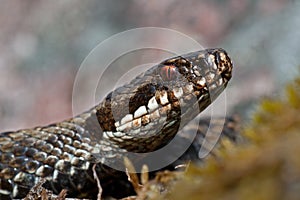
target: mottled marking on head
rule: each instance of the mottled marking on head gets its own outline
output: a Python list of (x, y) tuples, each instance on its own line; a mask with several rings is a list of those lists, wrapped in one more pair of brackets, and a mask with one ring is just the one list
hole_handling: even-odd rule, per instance
[[(178, 127), (187, 123), (203, 110), (223, 91), (231, 77), (232, 69), (232, 63), (226, 52), (222, 49), (208, 49), (186, 54), (168, 59), (155, 66), (133, 80), (128, 84), (112, 92), (97, 108), (97, 117), (103, 131), (104, 138), (111, 140), (120, 147), (132, 151), (141, 151), (140, 144), (144, 142), (153, 144), (143, 147), (143, 151), (151, 151), (157, 148), (156, 144), (166, 143), (175, 136)], [(133, 140), (138, 142), (134, 143)]]

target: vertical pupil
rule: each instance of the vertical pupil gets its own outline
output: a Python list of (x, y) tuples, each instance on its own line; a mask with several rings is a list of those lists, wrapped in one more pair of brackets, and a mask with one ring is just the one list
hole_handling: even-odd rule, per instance
[(168, 75), (167, 75), (169, 80), (171, 80), (171, 66), (169, 66), (168, 69)]
[(163, 79), (163, 80), (168, 81), (169, 81), (173, 79), (176, 77), (176, 74), (175, 70), (176, 72), (175, 66), (172, 65), (168, 66), (170, 65), (167, 65), (163, 66), (160, 70), (160, 74)]

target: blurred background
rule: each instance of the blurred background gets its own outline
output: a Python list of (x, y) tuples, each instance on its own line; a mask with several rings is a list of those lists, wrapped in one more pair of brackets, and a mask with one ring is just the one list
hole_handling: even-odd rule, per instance
[(120, 0), (111, 1), (107, 0), (98, 1), (94, 0), (83, 1), (79, 0), (61, 0), (54, 3), (50, 0), (39, 1), (29, 0), (16, 1), (2, 0), (0, 10), (0, 131), (4, 131), (49, 124), (72, 116), (72, 91), (74, 79), (81, 63), (93, 48), (102, 41), (117, 33), (134, 28), (147, 26), (169, 28), (183, 33), (191, 37), (206, 47), (221, 47), (227, 50), (233, 59), (235, 64), (234, 76), (227, 92), (229, 108), (235, 105), (246, 104), (262, 97), (278, 95), (284, 84), (299, 74), (300, 56), (300, 2), (289, 0), (172, 0), (157, 1), (135, 0), (124, 1)]

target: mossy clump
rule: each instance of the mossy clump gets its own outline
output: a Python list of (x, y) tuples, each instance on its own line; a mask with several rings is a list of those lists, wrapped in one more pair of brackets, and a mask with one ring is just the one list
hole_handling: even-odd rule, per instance
[(250, 200), (254, 199), (263, 200), (299, 199), (300, 195), (300, 157), (297, 152), (300, 152), (300, 77), (291, 84), (287, 86), (285, 98), (278, 100), (264, 100), (256, 113), (253, 117), (252, 123), (243, 131), (242, 136), (246, 139), (245, 143), (238, 145), (229, 145), (229, 148), (222, 148), (219, 153), (219, 156), (208, 158), (204, 166), (190, 166), (187, 171), (183, 179), (177, 182), (175, 185), (165, 196), (161, 196), (161, 199), (172, 199), (176, 200), (187, 199), (191, 200), (195, 199), (200, 200), (215, 199), (230, 200), (237, 199)]

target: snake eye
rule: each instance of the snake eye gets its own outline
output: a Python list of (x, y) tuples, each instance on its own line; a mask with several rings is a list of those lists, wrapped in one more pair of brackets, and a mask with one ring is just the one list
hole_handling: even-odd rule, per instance
[(173, 65), (165, 65), (161, 66), (161, 67), (159, 72), (161, 77), (164, 81), (168, 81), (175, 80), (177, 78), (178, 74), (177, 68)]

